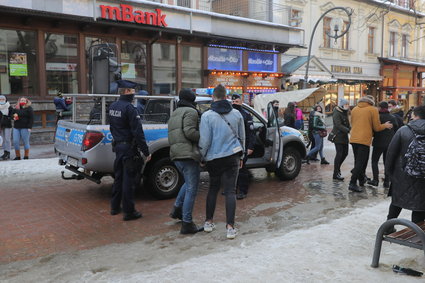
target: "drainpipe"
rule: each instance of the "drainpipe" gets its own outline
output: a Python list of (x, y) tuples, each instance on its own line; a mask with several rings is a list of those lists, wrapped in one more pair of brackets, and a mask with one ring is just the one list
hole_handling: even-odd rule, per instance
[(384, 57), (384, 35), (385, 19), (384, 17), (386, 13), (383, 10), (381, 13), (382, 18), (381, 27), (381, 56), (382, 57)]
[(96, 0), (93, 0), (93, 20), (96, 21)]

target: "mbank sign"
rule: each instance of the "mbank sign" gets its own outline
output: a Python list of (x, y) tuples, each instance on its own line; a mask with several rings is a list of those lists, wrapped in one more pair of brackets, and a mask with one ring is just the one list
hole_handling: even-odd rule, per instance
[(155, 9), (155, 12), (144, 12), (140, 10), (135, 10), (131, 5), (120, 4), (120, 7), (117, 7), (101, 5), (99, 6), (101, 10), (101, 18), (119, 21), (139, 23), (140, 24), (146, 24), (150, 25), (167, 27), (167, 24), (165, 20), (166, 16), (167, 15), (163, 14), (161, 9)]

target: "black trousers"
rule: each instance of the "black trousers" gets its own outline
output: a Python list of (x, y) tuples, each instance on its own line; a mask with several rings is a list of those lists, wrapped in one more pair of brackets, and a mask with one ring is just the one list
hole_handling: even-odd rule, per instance
[[(374, 145), (372, 153), (372, 157), (371, 161), (372, 163), (373, 179), (377, 181), (379, 181), (379, 172), (378, 163), (381, 155), (383, 155), (383, 160), (385, 165), (386, 156), (387, 152), (387, 147), (375, 147)], [(385, 180), (388, 181), (388, 176), (385, 172)]]
[[(402, 208), (394, 205), (392, 204), (390, 204), (389, 211), (387, 218), (387, 220), (395, 218), (399, 218), (398, 217), (401, 212)], [(414, 223), (418, 223), (424, 221), (425, 219), (425, 211), (412, 211), (411, 217), (411, 221)]]
[(217, 196), (221, 186), (223, 186), (225, 197), (226, 219), (226, 224), (234, 225), (236, 206), (236, 184), (238, 175), (240, 160), (240, 154), (236, 154), (226, 157), (212, 160), (207, 162), (206, 166), (209, 174), (210, 183), (206, 203), (206, 220), (213, 220), (213, 218), (216, 206)]
[(340, 169), (342, 164), (345, 160), (348, 155), (349, 149), (349, 148), (348, 144), (335, 143), (336, 155), (335, 154), (334, 165), (334, 171), (333, 175), (336, 176), (340, 173)]
[(369, 156), (370, 151), (370, 147), (362, 144), (351, 143), (352, 146), (354, 155), (355, 163), (354, 167), (351, 172), (352, 174), (350, 182), (352, 184), (356, 184), (359, 179), (361, 184), (362, 183), (364, 178), (365, 178), (365, 172), (367, 167)]
[(116, 158), (114, 164), (114, 171), (115, 177), (113, 187), (111, 205), (111, 210), (119, 210), (122, 202), (122, 208), (124, 213), (129, 214), (135, 211), (135, 207), (133, 198), (134, 196), (134, 190), (135, 178), (137, 174), (136, 170), (133, 168), (128, 168), (126, 160), (134, 156), (134, 150), (130, 144), (120, 144), (115, 147)]
[(243, 161), (243, 166), (239, 170), (236, 187), (238, 188), (239, 192), (240, 193), (248, 194), (249, 184), (249, 172), (247, 168), (246, 169), (247, 156), (245, 155), (246, 156)]

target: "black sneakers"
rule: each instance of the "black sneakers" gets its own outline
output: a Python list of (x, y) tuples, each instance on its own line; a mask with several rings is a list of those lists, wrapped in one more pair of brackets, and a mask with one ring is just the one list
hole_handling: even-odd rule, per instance
[(195, 233), (203, 231), (205, 229), (202, 227), (198, 227), (195, 223), (191, 222), (190, 223), (182, 221), (182, 224), (180, 232), (182, 234), (195, 234)]
[(352, 184), (350, 183), (348, 188), (350, 191), (357, 192), (363, 192), (363, 190), (358, 186), (356, 185), (358, 184)]
[(110, 214), (113, 215), (119, 215), (117, 214), (121, 213), (121, 208), (117, 208), (119, 209), (111, 209)]
[(239, 200), (243, 199), (247, 197), (247, 194), (241, 192), (237, 194), (236, 198)]
[(139, 212), (137, 211), (135, 211), (129, 214), (125, 214), (123, 217), (123, 220), (126, 221), (128, 221), (135, 220), (142, 217), (142, 214)]
[(320, 164), (325, 165), (331, 164), (324, 158), (323, 159), (322, 157), (321, 162)]
[(377, 180), (371, 180), (367, 181), (367, 184), (373, 186), (374, 187), (378, 187), (379, 181)]

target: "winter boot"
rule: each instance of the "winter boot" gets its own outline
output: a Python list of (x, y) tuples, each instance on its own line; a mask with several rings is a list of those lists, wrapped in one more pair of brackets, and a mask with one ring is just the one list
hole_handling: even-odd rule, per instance
[(170, 214), (169, 215), (171, 218), (176, 219), (182, 220), (182, 207), (179, 207), (173, 206), (173, 208)]
[(25, 149), (24, 156), (23, 160), (24, 159), (29, 159), (29, 149)]
[(0, 158), (3, 160), (9, 160), (10, 158), (10, 152), (8, 151), (4, 151), (4, 153)]
[(326, 165), (330, 164), (324, 157), (323, 159), (322, 157), (320, 165), (321, 164)]
[(194, 234), (198, 232), (203, 231), (203, 227), (199, 228), (195, 223), (191, 222), (190, 223), (182, 221), (182, 226), (180, 232), (182, 234)]
[(13, 159), (16, 160), (21, 160), (20, 153), (20, 151), (19, 150), (15, 150), (15, 156), (17, 156)]

